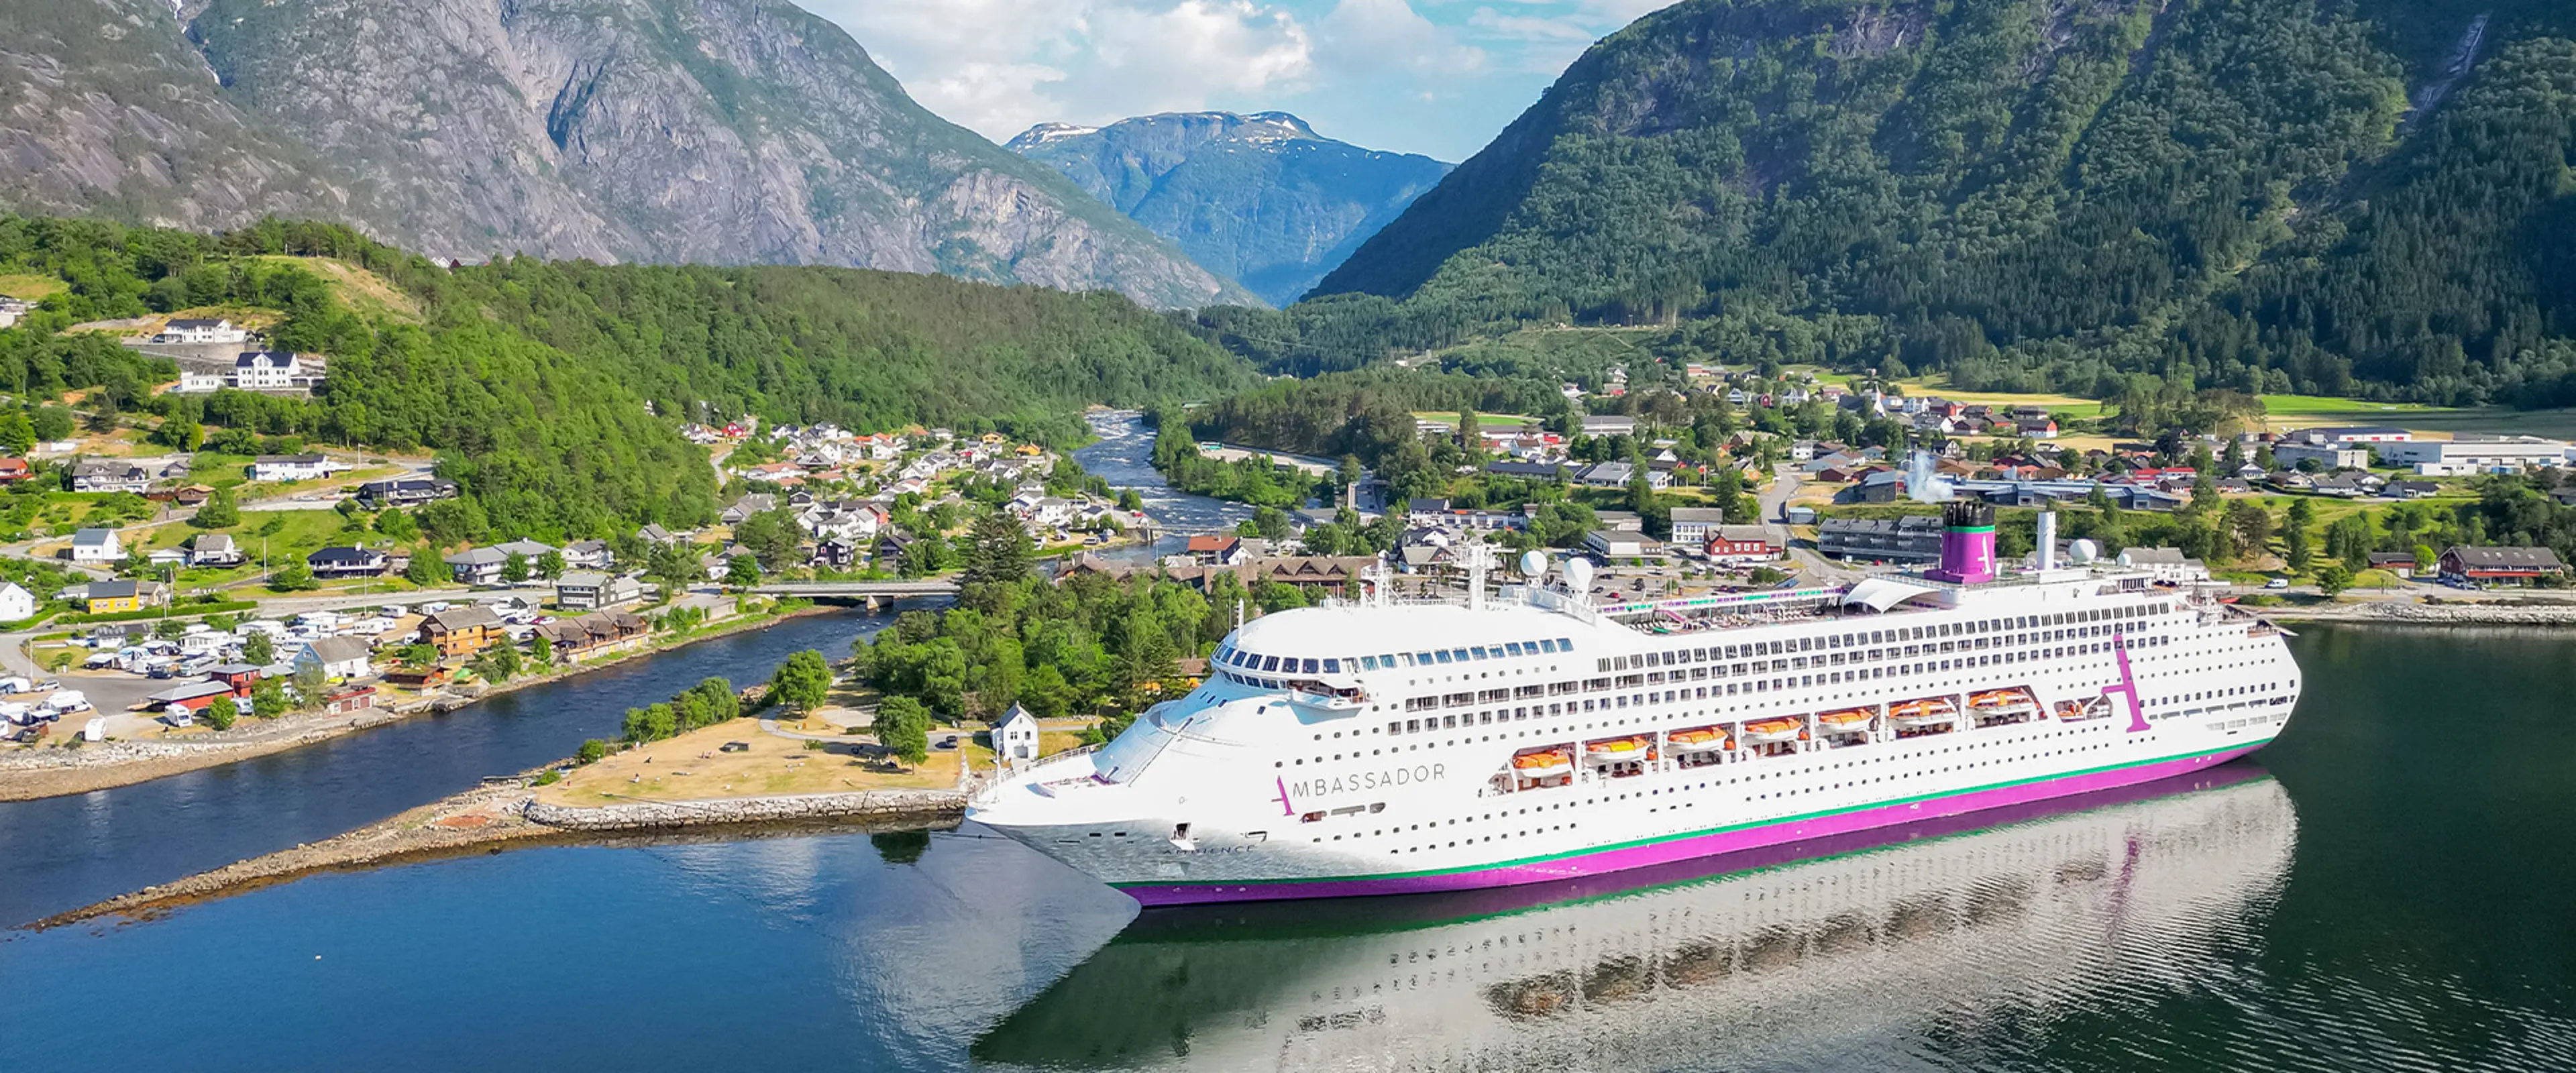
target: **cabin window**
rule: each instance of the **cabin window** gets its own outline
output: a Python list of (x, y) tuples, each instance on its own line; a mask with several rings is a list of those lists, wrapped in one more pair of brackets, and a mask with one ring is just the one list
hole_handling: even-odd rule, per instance
[(1339, 673), (1341, 669), (1341, 660), (1334, 658), (1327, 658), (1323, 660), (1323, 673)]

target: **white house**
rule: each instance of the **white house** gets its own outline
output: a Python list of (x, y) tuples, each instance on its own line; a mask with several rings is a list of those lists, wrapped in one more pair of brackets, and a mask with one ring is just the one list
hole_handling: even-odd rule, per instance
[(233, 537), (227, 534), (202, 534), (195, 538), (190, 557), (191, 566), (227, 566), (238, 565), (244, 561), (244, 555), (239, 549)]
[(349, 679), (363, 677), (372, 672), (368, 645), (352, 637), (330, 636), (307, 642), (291, 661), (300, 672), (306, 665), (318, 668), (325, 679)]
[(75, 533), (71, 548), (71, 561), (78, 563), (115, 563), (124, 559), (124, 550), (115, 530), (99, 528), (82, 528)]
[(994, 726), (991, 732), (992, 747), (998, 761), (1006, 768), (1016, 769), (1038, 759), (1040, 731), (1036, 720), (1023, 706), (1015, 703)]
[(16, 583), (0, 584), (0, 622), (17, 622), (31, 617), (36, 613), (37, 601), (31, 592)]
[(242, 343), (248, 340), (248, 333), (246, 329), (234, 325), (227, 319), (203, 319), (184, 318), (169, 320), (161, 334), (164, 341), (175, 343), (208, 344)]
[(2188, 558), (2177, 548), (2131, 548), (2120, 552), (2118, 562), (2124, 567), (2148, 571), (2155, 582), (2178, 584), (2208, 580), (2211, 576), (2203, 561)]
[(309, 386), (313, 379), (296, 354), (279, 351), (251, 351), (236, 355), (230, 386), (246, 391), (283, 390)]
[(1663, 545), (1641, 532), (1632, 530), (1595, 530), (1586, 534), (1585, 547), (1607, 558), (1639, 558), (1662, 555)]
[(1678, 507), (1671, 510), (1671, 543), (1695, 546), (1705, 544), (1714, 531), (1723, 523), (1722, 510), (1718, 508)]
[(278, 482), (318, 479), (350, 469), (350, 465), (318, 453), (293, 455), (276, 455), (258, 456), (251, 465), (249, 475), (253, 481)]

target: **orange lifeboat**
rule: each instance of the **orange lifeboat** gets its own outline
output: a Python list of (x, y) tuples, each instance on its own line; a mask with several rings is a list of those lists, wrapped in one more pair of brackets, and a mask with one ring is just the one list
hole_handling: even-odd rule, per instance
[(1971, 697), (1971, 707), (1981, 713), (1997, 714), (2032, 710), (2037, 707), (2027, 689), (2012, 688), (1981, 691)]
[(1510, 763), (1517, 774), (1530, 778), (1544, 778), (1570, 773), (1572, 765), (1571, 750), (1563, 745), (1516, 754)]
[(1700, 727), (1671, 732), (1665, 737), (1676, 750), (1701, 751), (1719, 750), (1726, 747), (1725, 735), (1714, 727)]
[(1641, 756), (1649, 749), (1650, 743), (1643, 735), (1589, 742), (1585, 747), (1588, 754), (1597, 759), (1625, 760)]
[(1946, 698), (1928, 698), (1891, 704), (1888, 710), (1891, 721), (1901, 725), (1921, 725), (1950, 722), (1955, 709), (1954, 703)]
[(1776, 717), (1746, 723), (1743, 728), (1744, 737), (1747, 742), (1765, 743), (1795, 739), (1803, 730), (1802, 722), (1792, 717)]
[(1822, 713), (1817, 717), (1819, 724), (1828, 731), (1856, 730), (1866, 728), (1875, 714), (1870, 708), (1855, 708)]

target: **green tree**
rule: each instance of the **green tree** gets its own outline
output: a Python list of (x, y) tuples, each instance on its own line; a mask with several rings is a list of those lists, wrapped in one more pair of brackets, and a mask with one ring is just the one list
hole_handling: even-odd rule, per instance
[(552, 643), (546, 636), (538, 635), (531, 638), (530, 659), (540, 666), (550, 665), (554, 663), (555, 651)]
[(2352, 571), (2340, 561), (2331, 561), (2315, 570), (2315, 579), (2320, 591), (2329, 597), (2333, 597), (2350, 588), (2354, 578)]
[(801, 715), (809, 713), (822, 705), (827, 698), (833, 679), (832, 672), (820, 651), (808, 649), (793, 654), (775, 671), (771, 685), (771, 696), (784, 707)]
[(218, 697), (196, 716), (217, 731), (228, 730), (236, 723), (239, 715), (239, 707), (232, 695)]
[(232, 488), (218, 488), (188, 521), (191, 526), (208, 529), (227, 528), (240, 524), (241, 517), (236, 496)]
[(320, 587), (309, 565), (300, 557), (289, 560), (272, 572), (268, 587), (277, 592), (307, 591)]
[(152, 437), (153, 441), (182, 452), (195, 452), (204, 441), (204, 430), (196, 421), (183, 417), (171, 417), (166, 419), (155, 429)]
[(20, 410), (12, 410), (0, 414), (0, 452), (23, 456), (31, 449), (37, 438), (33, 425), (25, 412)]
[(263, 719), (271, 719), (283, 714), (290, 708), (283, 686), (275, 679), (263, 679), (254, 686), (252, 696), (252, 714)]
[(974, 584), (1005, 584), (1019, 581), (1029, 575), (1033, 551), (1029, 535), (1017, 520), (997, 509), (978, 516), (969, 533), (963, 582)]
[(574, 756), (576, 763), (585, 765), (596, 762), (606, 756), (609, 750), (609, 743), (603, 739), (591, 738), (584, 741), (578, 748)]
[(752, 554), (735, 555), (728, 563), (723, 581), (725, 585), (738, 589), (747, 589), (760, 586), (763, 582), (760, 560)]
[(242, 642), (242, 657), (245, 662), (256, 665), (265, 666), (274, 662), (276, 658), (276, 650), (274, 641), (270, 634), (263, 631), (254, 631)]
[(414, 670), (424, 670), (437, 665), (440, 660), (440, 654), (436, 647), (426, 642), (416, 642), (400, 649), (397, 654), (397, 660), (401, 665)]
[(531, 564), (529, 559), (524, 553), (512, 552), (506, 557), (501, 573), (502, 580), (513, 585), (527, 581), (531, 575)]
[(536, 571), (538, 576), (550, 582), (560, 580), (568, 569), (562, 550), (550, 548), (539, 556), (536, 563)]
[(804, 533), (793, 509), (783, 505), (752, 515), (734, 528), (734, 541), (758, 556), (762, 567), (772, 571), (783, 570), (795, 564)]
[(622, 729), (625, 739), (638, 744), (661, 740), (672, 736), (678, 731), (678, 718), (674, 706), (668, 703), (657, 703), (644, 708), (629, 709), (624, 718)]
[(476, 672), (487, 681), (496, 683), (505, 682), (516, 676), (522, 669), (522, 655), (514, 645), (503, 643), (484, 650), (475, 660)]
[(903, 696), (889, 696), (881, 700), (874, 715), (872, 731), (882, 746), (905, 763), (919, 765), (928, 755), (927, 733), (932, 723), (930, 713), (918, 700)]
[(453, 573), (434, 548), (424, 546), (414, 551), (406, 566), (404, 573), (405, 579), (418, 586), (429, 587), (453, 580)]
[(665, 599), (674, 598), (686, 592), (688, 585), (704, 577), (704, 568), (693, 546), (674, 543), (655, 545), (648, 556), (647, 576), (658, 584)]

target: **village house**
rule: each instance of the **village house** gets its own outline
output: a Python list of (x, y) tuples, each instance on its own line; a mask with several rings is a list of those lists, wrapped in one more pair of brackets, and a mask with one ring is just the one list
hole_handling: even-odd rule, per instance
[(326, 691), (322, 699), (322, 710), (329, 715), (346, 715), (373, 709), (378, 696), (377, 686), (370, 684), (353, 684)]
[(391, 507), (408, 507), (457, 496), (461, 490), (453, 480), (431, 477), (414, 477), (363, 482), (357, 486), (355, 496), (360, 505), (372, 510), (379, 510)]
[(1039, 758), (1040, 733), (1037, 721), (1023, 706), (1015, 702), (993, 726), (990, 735), (991, 748), (998, 762), (1004, 767), (1015, 770)]
[(0, 484), (12, 484), (30, 479), (34, 474), (31, 464), (27, 459), (15, 457), (0, 457)]
[(38, 607), (38, 601), (30, 591), (17, 583), (0, 584), (0, 622), (17, 622), (33, 617)]
[(2161, 584), (2180, 584), (2208, 580), (2211, 576), (2206, 564), (2200, 560), (2187, 557), (2180, 549), (2166, 547), (2154, 548), (2134, 547), (2121, 552), (2117, 559), (2121, 566), (2147, 572), (2153, 582)]
[(125, 459), (83, 459), (73, 465), (71, 478), (72, 490), (76, 492), (97, 493), (128, 492), (141, 493), (147, 490), (157, 475), (152, 469)]
[(1598, 437), (1618, 435), (1634, 436), (1637, 425), (1635, 417), (1620, 415), (1588, 415), (1582, 418), (1581, 433), (1588, 437)]
[(200, 534), (190, 544), (189, 565), (201, 567), (222, 567), (240, 565), (246, 558), (230, 534)]
[(87, 587), (84, 610), (92, 614), (127, 612), (168, 605), (169, 587), (159, 582), (113, 580), (90, 582)]
[(282, 482), (319, 479), (353, 468), (348, 464), (319, 453), (293, 455), (266, 455), (257, 457), (249, 467), (250, 480), (264, 482)]
[(450, 568), (453, 579), (457, 583), (471, 585), (500, 585), (509, 554), (496, 547), (474, 547), (442, 558)]
[(1301, 586), (1342, 586), (1358, 579), (1362, 572), (1378, 562), (1375, 556), (1306, 556), (1262, 559), (1252, 564), (1252, 576), (1246, 583), (1254, 585), (1272, 581)]
[(615, 559), (614, 553), (606, 541), (594, 538), (570, 543), (561, 550), (565, 566), (569, 569), (588, 570), (606, 570), (613, 566)]
[(2552, 549), (2544, 547), (2488, 547), (2454, 546), (2440, 553), (2438, 564), (2439, 576), (2444, 581), (2483, 585), (2528, 585), (2546, 577), (2563, 576), (2565, 568)]
[(315, 578), (323, 580), (382, 576), (388, 568), (388, 555), (382, 550), (350, 546), (323, 547), (306, 556), (306, 561)]
[(225, 319), (179, 318), (168, 321), (161, 332), (154, 338), (156, 342), (180, 344), (235, 344), (247, 342), (249, 332)]
[(1781, 541), (1767, 527), (1756, 525), (1712, 526), (1702, 546), (1711, 562), (1737, 565), (1775, 561), (1783, 556), (1785, 549)]
[(2410, 579), (2414, 577), (2418, 566), (2416, 556), (2410, 552), (2369, 552), (2367, 556), (2368, 568), (2387, 572), (2399, 578)]
[(1586, 533), (1584, 546), (1589, 550), (1607, 559), (1622, 559), (1655, 557), (1663, 554), (1663, 545), (1639, 530), (1599, 529)]
[(1723, 523), (1723, 511), (1719, 508), (1697, 507), (1676, 507), (1671, 510), (1671, 541), (1675, 544), (1698, 546), (1707, 542), (1713, 532)]
[(259, 392), (308, 391), (326, 379), (323, 367), (296, 354), (282, 351), (247, 351), (237, 355), (221, 385), (239, 390)]
[(636, 602), (644, 598), (641, 582), (635, 576), (593, 571), (572, 571), (564, 574), (557, 582), (555, 588), (557, 606), (567, 610), (593, 610)]
[(435, 648), (443, 659), (470, 656), (494, 644), (507, 641), (502, 621), (489, 606), (475, 605), (436, 612), (425, 617), (419, 625), (416, 639)]
[(1221, 566), (1233, 566), (1245, 560), (1249, 553), (1246, 540), (1233, 535), (1196, 535), (1188, 538), (1185, 551), (1189, 558), (1200, 565)]
[(774, 509), (777, 505), (775, 496), (768, 493), (750, 493), (742, 496), (722, 509), (718, 520), (727, 525), (737, 525), (755, 515)]
[(558, 619), (538, 625), (534, 636), (545, 639), (554, 649), (558, 659), (578, 659), (632, 650), (648, 641), (651, 629), (649, 621), (638, 615), (622, 609), (606, 609), (575, 617)]
[(115, 530), (103, 528), (82, 528), (75, 532), (70, 548), (69, 557), (73, 563), (103, 564), (119, 562), (125, 557), (123, 546)]
[(368, 645), (358, 639), (344, 636), (329, 636), (314, 639), (305, 643), (290, 661), (300, 674), (307, 667), (316, 668), (325, 681), (339, 681), (364, 677), (373, 671)]
[(854, 567), (860, 559), (862, 546), (858, 541), (846, 537), (832, 536), (818, 541), (810, 558), (810, 565), (829, 569), (844, 570)]

